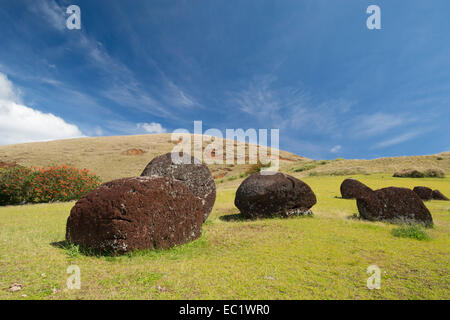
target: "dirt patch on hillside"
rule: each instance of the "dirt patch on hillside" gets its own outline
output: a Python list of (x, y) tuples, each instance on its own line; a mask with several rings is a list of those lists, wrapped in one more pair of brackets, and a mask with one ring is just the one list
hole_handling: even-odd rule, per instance
[(132, 148), (134, 149), (129, 149), (125, 151), (124, 151), (121, 153), (125, 155), (132, 156), (141, 155), (145, 153), (142, 149), (138, 148), (140, 149)]
[(224, 173), (221, 173), (214, 175), (213, 176), (214, 179), (219, 179), (225, 177), (227, 173), (226, 172), (222, 172)]
[(8, 162), (0, 161), (0, 168), (9, 168), (18, 167), (19, 165), (17, 163), (13, 162)]

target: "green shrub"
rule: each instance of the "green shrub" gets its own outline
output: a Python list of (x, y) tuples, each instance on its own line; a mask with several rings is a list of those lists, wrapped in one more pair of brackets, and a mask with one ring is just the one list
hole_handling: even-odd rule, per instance
[(445, 176), (445, 172), (440, 169), (426, 169), (424, 173), (425, 177), (429, 177), (444, 178)]
[(420, 178), (428, 177), (435, 178), (444, 178), (445, 174), (443, 170), (436, 168), (432, 168), (434, 169), (428, 169), (424, 171), (420, 171), (416, 169), (408, 169), (397, 172), (394, 173), (393, 177), (399, 177)]
[(324, 165), (329, 163), (330, 162), (326, 160), (322, 160), (318, 161), (314, 160), (314, 161), (306, 163), (300, 167), (296, 169), (294, 169), (294, 172), (301, 172), (311, 170), (321, 165)]
[(408, 170), (404, 170), (397, 172), (394, 173), (393, 177), (402, 177), (419, 178), (423, 178), (424, 176), (424, 174), (418, 170), (414, 169), (406, 169)]
[[(362, 167), (352, 167), (350, 168), (346, 168), (338, 169), (334, 170), (330, 169), (319, 171), (315, 171), (309, 172), (308, 176), (342, 176), (359, 174), (363, 174), (367, 175), (369, 173)], [(308, 170), (307, 167), (305, 168), (300, 168), (295, 171), (299, 172), (297, 170), (301, 171), (305, 171), (302, 169)], [(301, 169), (303, 170), (298, 170)]]
[(307, 163), (300, 167), (294, 170), (296, 172), (301, 172), (310, 170), (315, 168), (319, 165), (318, 164), (314, 162), (309, 162), (311, 163)]
[(32, 191), (35, 174), (33, 170), (29, 168), (21, 167), (13, 167), (11, 168), (5, 168), (0, 171), (0, 205), (19, 204), (27, 201), (34, 196)]
[(418, 240), (420, 241), (427, 240), (430, 238), (420, 225), (413, 224), (411, 225), (403, 225), (399, 227), (392, 230), (392, 234), (397, 237), (409, 238)]
[(252, 165), (245, 173), (248, 175), (249, 175), (260, 172), (262, 168), (266, 168), (271, 166), (271, 162), (270, 162), (266, 164), (261, 163), (258, 159), (258, 161), (257, 163)]
[(98, 186), (100, 182), (100, 178), (90, 172), (86, 169), (83, 170), (64, 165), (62, 166), (53, 166), (45, 168), (31, 167), (33, 168), (17, 167), (0, 170), (0, 205), (9, 205), (25, 203), (39, 203), (55, 201), (67, 201), (79, 199), (84, 195)]
[(332, 176), (341, 176), (350, 175), (363, 174), (367, 175), (368, 174), (366, 170), (362, 167), (355, 167), (351, 168), (345, 168), (332, 171), (326, 173)]

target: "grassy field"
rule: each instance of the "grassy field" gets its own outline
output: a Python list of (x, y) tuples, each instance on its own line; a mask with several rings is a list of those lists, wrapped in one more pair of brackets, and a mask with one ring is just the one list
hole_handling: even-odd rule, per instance
[[(252, 221), (241, 221), (234, 206), (234, 193), (242, 178), (218, 184), (218, 196), (213, 212), (203, 227), (203, 236), (195, 242), (166, 251), (152, 252), (140, 252), (118, 257), (82, 255), (75, 247), (64, 247), (65, 223), (73, 203), (61, 203), (0, 208), (0, 299), (450, 299), (450, 202), (432, 201), (426, 203), (432, 214), (436, 226), (425, 231), (430, 238), (424, 241), (395, 237), (391, 231), (398, 226), (385, 223), (366, 222), (352, 217), (357, 211), (355, 201), (339, 199), (339, 185), (346, 176), (305, 176), (301, 179), (310, 185), (318, 197), (318, 203), (312, 208), (315, 214), (312, 218), (271, 219)], [(352, 176), (374, 188), (396, 186), (412, 187), (422, 185), (440, 189), (445, 194), (450, 195), (450, 178), (431, 179), (392, 178), (390, 173)], [(69, 265), (78, 265), (81, 270), (81, 290), (66, 290), (66, 270)], [(366, 288), (367, 267), (374, 264), (381, 268), (381, 290), (370, 290)], [(14, 293), (7, 291), (12, 283), (22, 283), (23, 289)], [(293, 174), (298, 177), (304, 176), (302, 172)]]

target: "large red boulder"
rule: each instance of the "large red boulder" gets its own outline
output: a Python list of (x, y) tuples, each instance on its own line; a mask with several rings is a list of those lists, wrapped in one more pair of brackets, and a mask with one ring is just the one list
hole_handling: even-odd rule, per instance
[(357, 205), (360, 216), (364, 219), (374, 221), (381, 220), (385, 220), (393, 222), (418, 222), (428, 225), (433, 223), (432, 217), (429, 211), (417, 194), (411, 190), (406, 188), (388, 187), (371, 192), (366, 194), (362, 197), (357, 199)]
[(66, 232), (67, 241), (74, 244), (93, 249), (112, 253), (121, 254), (137, 249), (164, 249), (200, 238), (203, 214), (203, 207), (199, 199), (181, 182), (167, 178), (136, 177), (120, 179), (105, 183), (87, 194), (74, 205), (67, 221)]
[(203, 221), (206, 221), (214, 206), (216, 195), (216, 188), (214, 180), (207, 166), (192, 156), (187, 154), (179, 153), (179, 157), (185, 157), (183, 161), (177, 161), (173, 153), (168, 153), (154, 158), (146, 167), (140, 176), (158, 176), (167, 177), (178, 180), (185, 184), (198, 199), (202, 202), (203, 208)]
[(255, 173), (244, 180), (237, 190), (235, 200), (235, 205), (246, 218), (260, 218), (276, 216), (282, 216), (284, 217), (298, 215), (307, 215), (312, 214), (309, 209), (317, 202), (316, 197), (314, 193), (308, 185), (300, 180), (288, 175), (280, 173), (269, 175), (259, 173)]
[(432, 198), (432, 196), (433, 190), (430, 188), (422, 186), (417, 186), (412, 190), (423, 200), (431, 200)]
[(361, 197), (367, 193), (372, 192), (373, 190), (364, 184), (357, 180), (349, 178), (350, 179), (345, 179), (342, 183), (340, 187), (342, 198), (347, 199), (355, 199)]

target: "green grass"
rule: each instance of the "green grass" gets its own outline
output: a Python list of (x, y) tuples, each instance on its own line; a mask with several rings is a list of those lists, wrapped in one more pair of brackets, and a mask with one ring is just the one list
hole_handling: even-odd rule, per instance
[(392, 234), (397, 237), (408, 238), (415, 239), (421, 241), (425, 240), (429, 240), (430, 238), (426, 232), (421, 226), (417, 225), (403, 225), (399, 227), (392, 230)]
[[(450, 299), (450, 202), (432, 200), (426, 203), (433, 216), (435, 227), (427, 230), (430, 239), (426, 241), (394, 236), (393, 231), (399, 226), (378, 222), (374, 223), (351, 218), (357, 211), (355, 201), (339, 199), (339, 185), (346, 176), (315, 176), (302, 178), (316, 193), (319, 202), (312, 208), (315, 215), (311, 218), (270, 219), (251, 221), (239, 220), (238, 211), (233, 205), (235, 189), (243, 179), (225, 182), (219, 185), (216, 204), (211, 215), (203, 227), (203, 236), (194, 242), (167, 250), (133, 252), (123, 256), (86, 255), (79, 247), (65, 244), (65, 223), (74, 202), (6, 207), (0, 208), (0, 299)], [(398, 179), (382, 174), (353, 176), (375, 189), (392, 185), (410, 187), (417, 185), (417, 180), (409, 178)], [(367, 290), (367, 267), (374, 264), (380, 267), (382, 273), (381, 290)], [(71, 265), (78, 265), (81, 271), (81, 290), (66, 290), (67, 268)], [(439, 189), (445, 194), (450, 194), (450, 179), (422, 178), (419, 184)], [(22, 291), (10, 293), (7, 288), (14, 283), (22, 283)]]

